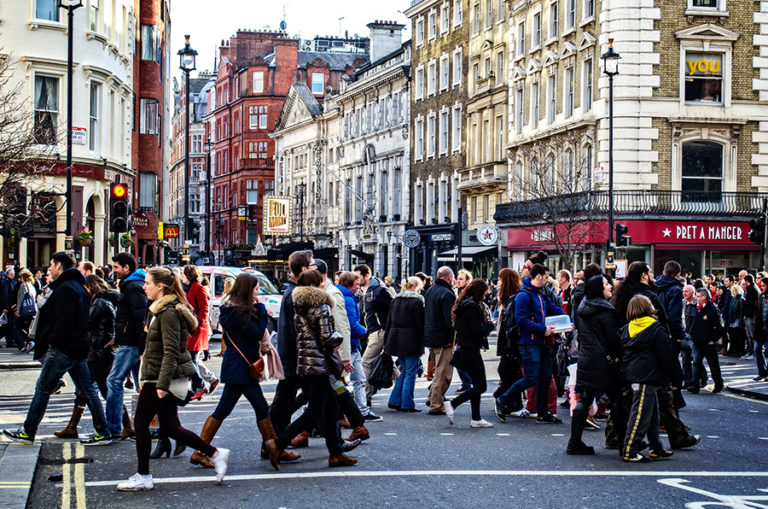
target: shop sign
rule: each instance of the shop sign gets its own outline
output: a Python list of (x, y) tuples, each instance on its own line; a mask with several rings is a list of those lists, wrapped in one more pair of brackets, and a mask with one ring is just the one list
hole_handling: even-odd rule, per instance
[(140, 212), (132, 215), (132, 224), (134, 228), (138, 231), (144, 231), (148, 228), (149, 224), (149, 219), (144, 212)]
[(480, 243), (487, 246), (493, 245), (497, 244), (499, 237), (498, 230), (494, 226), (490, 225), (483, 225), (478, 228), (477, 233), (477, 238)]
[(72, 143), (75, 144), (85, 145), (87, 136), (87, 129), (82, 127), (78, 127), (72, 126)]
[(451, 234), (435, 234), (431, 235), (431, 237), (432, 242), (452, 241), (453, 239), (453, 235)]
[(402, 240), (404, 245), (409, 248), (414, 248), (418, 246), (420, 242), (420, 235), (418, 231), (414, 229), (410, 229), (405, 231)]
[(264, 196), (263, 231), (263, 235), (291, 235), (291, 224), (289, 220), (291, 213), (291, 197), (285, 196)]
[(164, 236), (166, 239), (171, 238), (179, 238), (180, 228), (178, 224), (164, 224)]
[(750, 245), (748, 234), (751, 226), (746, 222), (716, 222), (694, 221), (622, 221), (628, 228), (628, 233), (631, 237), (634, 244), (674, 243), (679, 244), (719, 244)]

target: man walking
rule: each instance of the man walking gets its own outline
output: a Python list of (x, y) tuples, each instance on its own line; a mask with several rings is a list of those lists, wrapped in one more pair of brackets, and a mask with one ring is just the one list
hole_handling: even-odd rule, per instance
[(120, 296), (116, 313), (115, 330), (115, 344), (117, 348), (110, 373), (107, 380), (108, 393), (106, 404), (106, 414), (111, 434), (116, 437), (126, 438), (133, 435), (131, 420), (123, 401), (123, 384), (127, 375), (132, 373), (137, 383), (139, 362), (145, 343), (144, 321), (147, 311), (148, 300), (143, 290), (145, 271), (137, 268), (136, 260), (132, 254), (123, 251), (113, 257), (113, 271), (116, 277), (120, 279)]
[(436, 281), (425, 293), (425, 316), (424, 343), (430, 350), (434, 358), (435, 370), (427, 401), (430, 407), (429, 415), (444, 415), (444, 395), (452, 382), (453, 367), (450, 363), (453, 354), (454, 330), (452, 323), (452, 309), (456, 299), (452, 287), (454, 279), (454, 273), (450, 267), (445, 266), (438, 268)]
[(69, 373), (79, 393), (84, 396), (91, 413), (96, 434), (81, 443), (88, 445), (108, 445), (111, 440), (102, 405), (90, 376), (86, 360), (89, 349), (88, 323), (90, 299), (84, 285), (86, 280), (77, 269), (74, 256), (68, 252), (61, 251), (54, 254), (50, 262), (50, 273), (54, 281), (50, 284), (51, 294), (41, 312), (40, 328), (36, 335), (37, 342), (35, 358), (45, 355), (32, 400), (23, 426), (15, 431), (3, 430), (3, 435), (15, 441), (32, 444), (46, 410), (51, 395), (56, 388), (59, 380), (65, 373)]
[(745, 274), (744, 279), (746, 284), (743, 308), (743, 314), (747, 346), (746, 349), (747, 354), (742, 358), (750, 360), (754, 360), (754, 335), (755, 329), (754, 312), (756, 304), (759, 298), (759, 293), (754, 283), (754, 277), (750, 274)]

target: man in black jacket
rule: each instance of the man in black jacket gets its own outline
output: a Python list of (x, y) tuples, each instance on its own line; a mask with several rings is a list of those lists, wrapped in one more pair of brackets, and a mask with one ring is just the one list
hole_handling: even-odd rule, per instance
[(52, 292), (45, 305), (41, 308), (40, 327), (36, 333), (37, 342), (35, 358), (45, 355), (32, 400), (23, 426), (15, 431), (3, 430), (3, 435), (15, 441), (32, 444), (52, 393), (56, 388), (59, 380), (65, 373), (69, 373), (79, 394), (85, 396), (97, 434), (82, 443), (89, 445), (106, 445), (112, 442), (106, 421), (103, 408), (94, 384), (92, 383), (86, 360), (89, 349), (88, 323), (90, 299), (84, 286), (85, 279), (75, 266), (76, 261), (70, 252), (61, 251), (53, 255), (50, 264), (50, 272), (54, 281), (49, 285)]
[(759, 298), (759, 292), (754, 283), (754, 277), (750, 274), (745, 274), (744, 279), (746, 286), (744, 295), (743, 314), (747, 345), (745, 358), (754, 359), (754, 336), (755, 330), (754, 311), (756, 303)]
[(450, 363), (453, 354), (454, 332), (451, 313), (456, 297), (452, 289), (454, 274), (450, 267), (445, 266), (438, 268), (436, 283), (425, 292), (425, 314), (424, 345), (429, 348), (434, 357), (435, 371), (428, 398), (430, 415), (444, 415), (444, 395), (452, 382), (453, 367)]
[(148, 301), (143, 289), (146, 272), (142, 269), (137, 269), (136, 260), (132, 254), (125, 252), (113, 256), (114, 275), (120, 279), (120, 296), (116, 313), (115, 332), (115, 344), (117, 348), (111, 370), (107, 380), (108, 392), (106, 404), (106, 413), (111, 435), (125, 438), (133, 435), (130, 417), (123, 403), (123, 384), (127, 375), (132, 373), (138, 385), (138, 369), (145, 342), (144, 322), (147, 310)]
[(693, 373), (688, 382), (688, 391), (695, 393), (699, 393), (699, 386), (698, 382), (700, 378), (706, 379), (703, 362), (706, 357), (714, 383), (713, 393), (722, 392), (724, 385), (719, 364), (717, 342), (725, 332), (719, 311), (712, 301), (708, 290), (700, 289), (696, 291), (697, 314), (694, 320), (691, 332), (694, 344), (693, 351)]

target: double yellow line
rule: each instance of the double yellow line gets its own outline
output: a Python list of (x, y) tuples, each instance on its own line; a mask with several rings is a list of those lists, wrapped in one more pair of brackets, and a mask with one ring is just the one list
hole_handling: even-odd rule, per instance
[[(72, 458), (72, 443), (65, 443), (63, 447), (62, 457), (64, 461), (62, 469), (62, 501), (61, 505), (62, 509), (71, 509), (72, 489), (72, 482), (74, 479), (74, 485), (76, 509), (86, 509), (86, 500), (84, 474), (84, 463), (78, 462), (74, 464), (74, 476), (72, 472), (72, 466), (69, 462)], [(75, 446), (75, 459), (82, 459), (84, 456), (84, 446), (78, 442)]]

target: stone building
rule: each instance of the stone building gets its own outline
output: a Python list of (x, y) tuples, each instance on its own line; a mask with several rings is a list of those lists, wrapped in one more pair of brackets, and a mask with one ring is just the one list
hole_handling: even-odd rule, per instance
[[(768, 84), (763, 57), (767, 42), (763, 36), (768, 14), (765, 3), (718, 0), (689, 0), (678, 2), (613, 0), (550, 0), (510, 3), (511, 51), (509, 102), (510, 202), (497, 207), (496, 220), (504, 229), (513, 268), (521, 264), (529, 250), (546, 249), (572, 267), (605, 259), (608, 232), (609, 82), (600, 60), (612, 39), (614, 49), (622, 56), (614, 83), (614, 220), (628, 227), (630, 246), (617, 249), (616, 259), (647, 261), (658, 274), (667, 259), (679, 260), (685, 271), (695, 274), (759, 267), (758, 247), (748, 241), (749, 220), (760, 211), (768, 182), (762, 118), (768, 111)], [(562, 249), (566, 242), (582, 253), (572, 257), (573, 249)]]

